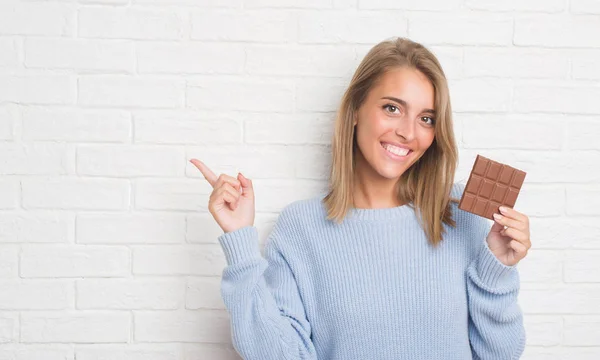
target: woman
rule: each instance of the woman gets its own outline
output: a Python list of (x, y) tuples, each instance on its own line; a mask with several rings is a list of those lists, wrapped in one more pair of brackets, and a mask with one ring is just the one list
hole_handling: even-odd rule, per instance
[(517, 302), (519, 277), (516, 265), (526, 254), (530, 246), (528, 217), (512, 209), (507, 209), (491, 228), (486, 219), (458, 209), (457, 204), (465, 185), (453, 182), (457, 159), (450, 102), (446, 78), (436, 57), (422, 45), (403, 38), (397, 38), (375, 45), (359, 65), (343, 98), (337, 115), (333, 140), (333, 158), (328, 192), (311, 198), (295, 201), (282, 210), (266, 243), (264, 259), (259, 250), (258, 230), (254, 225), (254, 194), (251, 180), (239, 173), (236, 178), (223, 174), (218, 177), (199, 160), (191, 160), (214, 188), (209, 201), (209, 210), (225, 233), (218, 237), (228, 263), (222, 275), (221, 294), (231, 318), (233, 344), (244, 359), (268, 360), (293, 359), (518, 359), (524, 350), (525, 340), (522, 312)]

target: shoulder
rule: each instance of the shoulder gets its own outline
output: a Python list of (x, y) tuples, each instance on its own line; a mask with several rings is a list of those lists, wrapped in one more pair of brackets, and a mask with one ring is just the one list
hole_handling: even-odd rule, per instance
[(319, 227), (324, 217), (325, 209), (322, 200), (326, 194), (319, 193), (309, 198), (296, 200), (283, 207), (278, 216), (273, 229), (278, 233), (288, 235), (284, 238), (294, 238), (298, 239), (306, 237), (308, 229)]
[(283, 208), (278, 216), (284, 220), (294, 219), (300, 223), (304, 223), (308, 222), (311, 223), (320, 218), (325, 213), (325, 208), (322, 201), (326, 193), (319, 193), (308, 198), (296, 200), (290, 203)]

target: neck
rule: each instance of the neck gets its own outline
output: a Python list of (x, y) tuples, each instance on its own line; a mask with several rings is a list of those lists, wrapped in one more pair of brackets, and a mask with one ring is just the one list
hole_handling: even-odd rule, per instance
[(374, 171), (366, 162), (358, 159), (363, 158), (358, 156), (356, 162), (355, 183), (353, 191), (354, 203), (354, 207), (363, 209), (388, 208), (404, 205), (398, 199), (396, 184), (398, 179), (390, 179), (383, 177)]

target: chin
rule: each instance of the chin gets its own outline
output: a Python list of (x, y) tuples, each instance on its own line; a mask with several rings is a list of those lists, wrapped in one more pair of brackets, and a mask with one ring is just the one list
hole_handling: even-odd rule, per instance
[(394, 165), (383, 163), (379, 163), (374, 168), (375, 170), (380, 176), (392, 180), (397, 179), (407, 170), (401, 165)]

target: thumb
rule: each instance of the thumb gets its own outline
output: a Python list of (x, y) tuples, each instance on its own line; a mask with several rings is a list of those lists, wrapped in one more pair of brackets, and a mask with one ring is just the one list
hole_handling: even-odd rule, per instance
[(243, 194), (252, 194), (253, 192), (253, 188), (252, 181), (244, 176), (243, 174), (239, 173), (238, 174), (238, 179), (240, 182), (243, 190)]

